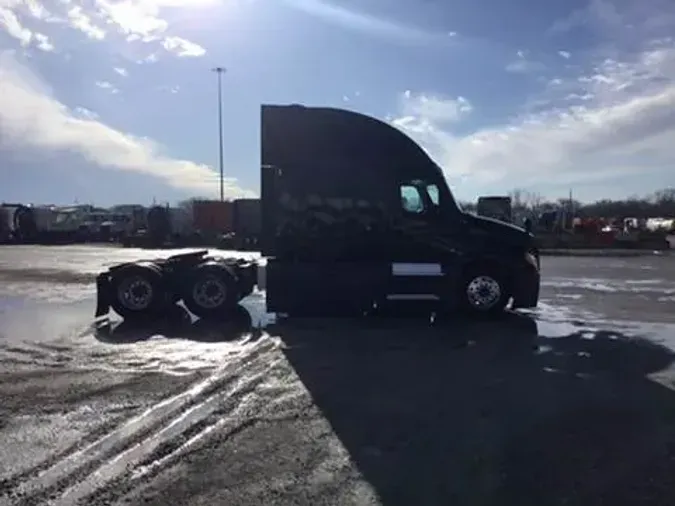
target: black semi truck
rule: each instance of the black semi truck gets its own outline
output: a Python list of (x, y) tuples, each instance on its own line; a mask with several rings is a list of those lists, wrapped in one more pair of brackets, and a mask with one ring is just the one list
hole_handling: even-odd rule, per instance
[[(440, 169), (420, 146), (395, 127), (369, 116), (347, 110), (293, 105), (262, 105), (261, 110), (261, 216), (260, 252), (266, 260), (264, 273), (267, 311), (297, 317), (362, 315), (393, 301), (427, 301), (439, 311), (459, 310), (476, 315), (493, 315), (504, 310), (512, 300), (512, 308), (536, 307), (539, 295), (539, 254), (532, 234), (521, 228), (495, 220), (464, 212), (457, 204)], [(259, 262), (209, 256), (205, 250), (158, 260), (141, 260), (114, 266), (97, 277), (97, 316), (108, 314), (110, 307), (125, 319), (160, 318), (172, 304), (182, 301), (191, 312), (201, 318), (226, 317), (240, 300), (252, 293), (259, 282)]]

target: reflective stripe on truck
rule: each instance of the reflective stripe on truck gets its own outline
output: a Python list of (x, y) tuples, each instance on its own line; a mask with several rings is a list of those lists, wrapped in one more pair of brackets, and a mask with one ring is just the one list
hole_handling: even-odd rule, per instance
[(391, 266), (393, 276), (443, 276), (442, 267), (440, 263), (392, 263)]

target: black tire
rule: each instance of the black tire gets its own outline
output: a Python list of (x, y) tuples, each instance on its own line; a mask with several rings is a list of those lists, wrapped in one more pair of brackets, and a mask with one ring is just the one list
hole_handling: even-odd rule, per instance
[(161, 317), (170, 305), (169, 299), (161, 271), (157, 266), (151, 263), (140, 263), (127, 266), (113, 272), (110, 284), (111, 294), (111, 308), (126, 320), (140, 320)]
[(461, 311), (471, 317), (478, 318), (491, 318), (503, 314), (510, 298), (508, 283), (506, 274), (498, 267), (488, 264), (476, 264), (467, 267), (463, 274), (459, 289), (458, 298)]
[(238, 285), (236, 276), (228, 266), (216, 262), (202, 264), (192, 268), (186, 277), (182, 292), (184, 304), (193, 314), (201, 318), (214, 319), (226, 319), (230, 315), (240, 299)]

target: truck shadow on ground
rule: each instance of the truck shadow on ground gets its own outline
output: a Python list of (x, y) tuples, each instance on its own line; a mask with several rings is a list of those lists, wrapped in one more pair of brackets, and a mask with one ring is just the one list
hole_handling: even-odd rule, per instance
[(147, 340), (155, 336), (160, 336), (172, 339), (181, 339), (202, 342), (217, 342), (234, 341), (247, 335), (252, 340), (261, 336), (261, 330), (253, 328), (253, 321), (250, 313), (242, 305), (237, 305), (227, 317), (220, 320), (195, 319), (183, 306), (176, 305), (163, 319), (146, 322), (137, 322), (129, 321), (113, 322), (106, 320), (94, 326), (94, 336), (98, 341), (108, 344), (128, 344)]
[(599, 505), (610, 504), (675, 505), (675, 475), (671, 472), (675, 454), (675, 393), (645, 375), (669, 367), (675, 357), (671, 351), (646, 340), (609, 332), (582, 330), (562, 338), (539, 337), (535, 320), (513, 313), (500, 321), (482, 323), (452, 322), (432, 327), (401, 321), (354, 325), (285, 322), (269, 329), (286, 343), (285, 355), (362, 474), (386, 505)]

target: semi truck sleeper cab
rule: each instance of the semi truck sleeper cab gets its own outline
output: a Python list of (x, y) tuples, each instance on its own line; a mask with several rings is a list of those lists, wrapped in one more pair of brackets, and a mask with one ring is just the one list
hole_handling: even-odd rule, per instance
[[(536, 307), (539, 295), (539, 254), (532, 234), (514, 225), (464, 212), (457, 204), (440, 169), (422, 148), (395, 127), (369, 116), (342, 109), (280, 105), (261, 106), (261, 255), (266, 258), (265, 277), (267, 311), (295, 316), (331, 316), (363, 314), (392, 300), (425, 300), (442, 310), (458, 310), (479, 316), (493, 315), (505, 309), (511, 300), (513, 308)], [(169, 305), (182, 301), (198, 318), (223, 317), (243, 298), (250, 294), (258, 283), (258, 263), (231, 258), (209, 256), (205, 250), (166, 259), (144, 260), (114, 266), (97, 277), (97, 317), (108, 313), (110, 306), (125, 319), (161, 317)]]

